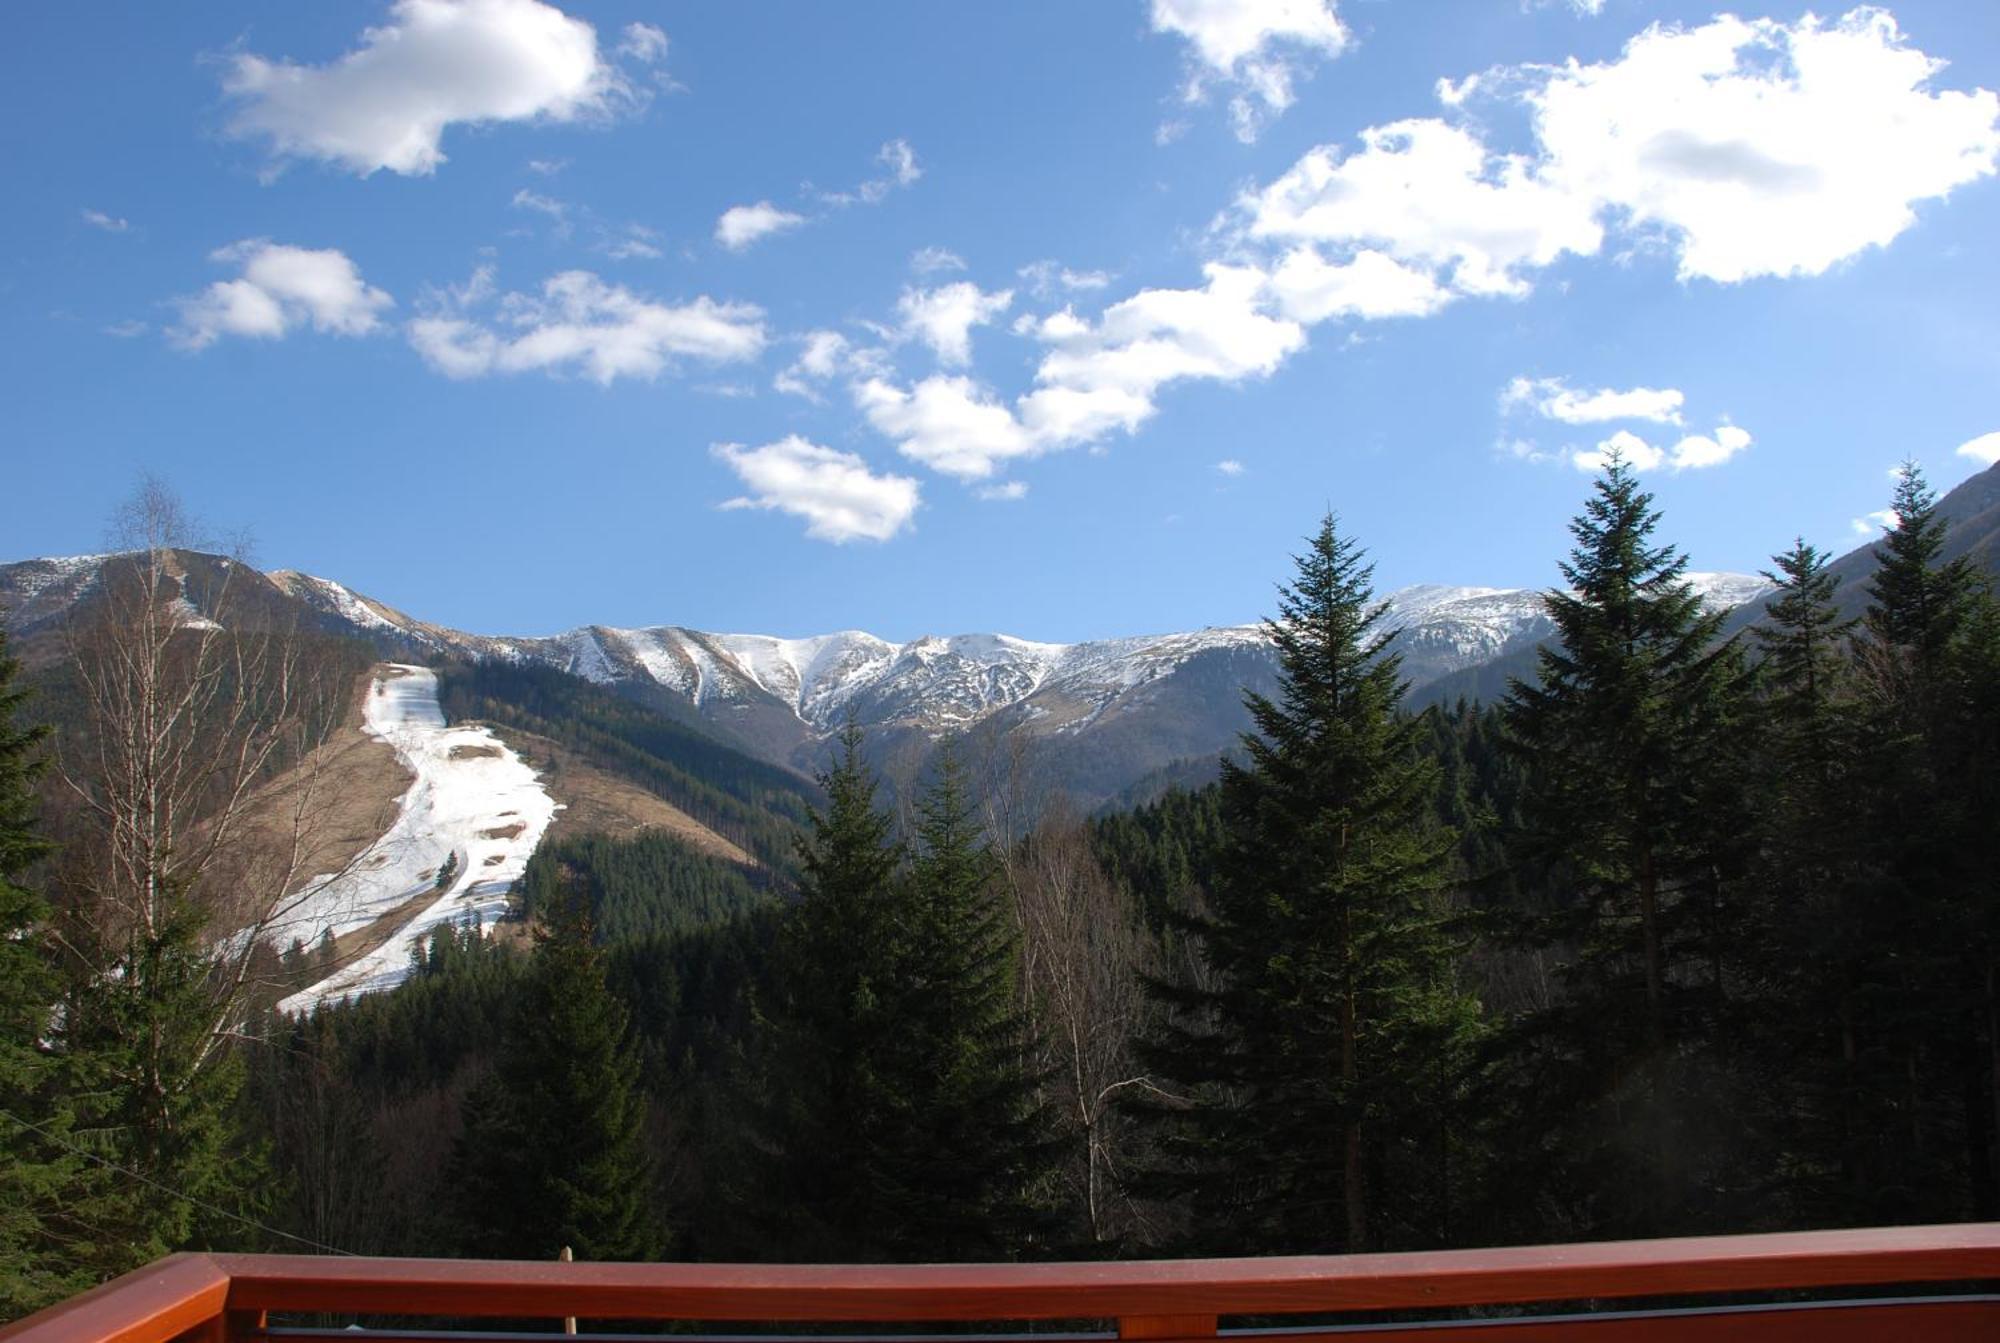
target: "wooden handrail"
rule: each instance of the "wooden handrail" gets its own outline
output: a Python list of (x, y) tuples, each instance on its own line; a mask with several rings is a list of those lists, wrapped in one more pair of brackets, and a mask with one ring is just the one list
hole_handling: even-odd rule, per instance
[(0, 1339), (55, 1343), (164, 1343), (223, 1316), (230, 1283), (227, 1274), (210, 1255), (177, 1253), (43, 1311), (0, 1331)]
[[(1181, 1340), (1213, 1336), (1219, 1316), (1344, 1313), (2000, 1279), (2000, 1223), (1354, 1256), (1045, 1264), (891, 1266), (659, 1264), (641, 1265), (237, 1255), (177, 1255), (1, 1331), (3, 1343), (166, 1343), (204, 1328), (218, 1341), (260, 1331), (263, 1312), (363, 1314), (405, 1317), (841, 1322), (950, 1322), (1115, 1319), (1122, 1338)], [(1973, 1312), (1990, 1323), (2000, 1312), (1989, 1303)]]
[(2000, 1223), (1927, 1227), (1698, 1238), (1397, 1254), (1087, 1263), (905, 1266), (887, 1265), (570, 1264), (480, 1261), (330, 1259), (288, 1256), (217, 1256), (231, 1280), (232, 1308), (488, 1316), (893, 1322), (1252, 1315), (1382, 1310), (2000, 1278)]

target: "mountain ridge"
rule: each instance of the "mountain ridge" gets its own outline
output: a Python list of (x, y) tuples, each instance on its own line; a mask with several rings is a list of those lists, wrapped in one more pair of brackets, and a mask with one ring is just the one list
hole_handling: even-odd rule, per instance
[[(484, 635), (428, 622), (331, 579), (288, 568), (264, 572), (218, 557), (189, 552), (174, 557), (184, 594), (175, 602), (191, 623), (227, 615), (206, 600), (222, 575), (237, 583), (253, 573), (260, 580), (249, 606), (269, 621), (290, 610), (320, 631), (365, 640), (384, 658), (507, 663), (547, 667), (628, 696), (758, 757), (808, 775), (820, 766), (826, 739), (851, 719), (865, 727), (878, 760), (911, 762), (940, 736), (971, 731), (1019, 736), (1035, 744), (1061, 786), (1102, 801), (1174, 762), (1224, 751), (1247, 726), (1242, 691), (1275, 689), (1275, 658), (1261, 623), (1057, 643), (1000, 633), (926, 635), (899, 644), (859, 629), (795, 637), (704, 631), (677, 625), (630, 627), (590, 624), (543, 636)], [(1551, 633), (1540, 591), (1424, 583), (1384, 595), (1381, 603), (1413, 689), (1534, 644)], [(31, 639), (53, 633), (117, 555), (82, 555), (0, 564), (0, 624)], [(1755, 575), (1699, 574), (1689, 578), (1713, 600), (1731, 605), (1768, 585)]]

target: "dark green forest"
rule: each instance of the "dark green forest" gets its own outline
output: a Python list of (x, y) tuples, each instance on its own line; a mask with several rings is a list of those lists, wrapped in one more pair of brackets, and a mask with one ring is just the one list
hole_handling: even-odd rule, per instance
[[(1695, 598), (1655, 501), (1614, 461), (1578, 511), (1538, 666), (1495, 698), (1410, 710), (1363, 544), (1330, 515), (1306, 541), (1267, 621), (1282, 673), (1218, 783), (1094, 817), (1055, 803), (1008, 831), (948, 740), (905, 808), (894, 806), (852, 728), (835, 743), (816, 791), (561, 675), (487, 663), (442, 671), (446, 710), (536, 732), (649, 786), (758, 855), (762, 873), (708, 858), (663, 835), (571, 837), (536, 854), (505, 937), (474, 926), (437, 931), (396, 990), (287, 1019), (255, 995), (219, 1027), (199, 918), (93, 925), (90, 886), (49, 845), (36, 774), (47, 754), (9, 662), (0, 667), (0, 1307), (14, 1314), (171, 1249), (197, 1246), (535, 1258), (873, 1261), (1354, 1252), (2000, 1218), (2000, 603), (1971, 561), (1949, 558), (1933, 492), (1907, 465), (1858, 618), (1818, 550), (1801, 542), (1772, 559), (1767, 618), (1735, 636)], [(127, 948), (115, 982), (67, 952), (84, 927)]]

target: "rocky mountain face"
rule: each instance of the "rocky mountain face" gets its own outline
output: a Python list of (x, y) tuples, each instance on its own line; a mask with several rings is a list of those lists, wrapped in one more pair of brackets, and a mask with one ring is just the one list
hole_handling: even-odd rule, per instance
[[(496, 659), (545, 665), (619, 691), (761, 758), (809, 772), (823, 764), (826, 738), (852, 717), (884, 761), (909, 761), (943, 733), (971, 732), (988, 744), (1009, 737), (1025, 743), (1050, 781), (1089, 801), (1120, 797), (1143, 779), (1226, 750), (1248, 724), (1241, 693), (1274, 688), (1274, 658), (1260, 626), (1246, 625), (1059, 645), (992, 633), (928, 637), (898, 645), (858, 630), (794, 639), (663, 626), (634, 629), (590, 625), (548, 637), (514, 638), (471, 634), (422, 621), (328, 579), (285, 570), (265, 574), (210, 555), (176, 555), (188, 619), (295, 619), (307, 628), (364, 639), (386, 657)], [(1387, 595), (1385, 624), (1394, 630), (1413, 690), (1533, 646), (1551, 632), (1538, 592), (1424, 584)], [(47, 644), (118, 556), (80, 556), (0, 565), (0, 620), (30, 648)], [(1762, 588), (1762, 580), (1736, 575), (1697, 575), (1698, 584), (1718, 604), (1733, 604)]]

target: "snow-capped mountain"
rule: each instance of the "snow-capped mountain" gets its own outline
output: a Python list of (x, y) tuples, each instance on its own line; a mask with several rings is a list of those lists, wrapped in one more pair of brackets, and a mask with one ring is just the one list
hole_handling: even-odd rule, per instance
[[(669, 625), (633, 629), (593, 625), (542, 638), (477, 635), (425, 622), (329, 579), (286, 570), (263, 574), (192, 552), (179, 558), (190, 619), (205, 618), (204, 595), (217, 589), (217, 573), (256, 583), (259, 609), (285, 609), (327, 631), (363, 638), (393, 657), (458, 656), (548, 666), (639, 698), (774, 761), (805, 768), (818, 765), (826, 737), (851, 718), (880, 743), (982, 727), (1027, 735), (1072, 762), (1063, 775), (1087, 778), (1086, 792), (1114, 794), (1150, 771), (1227, 748), (1247, 723), (1240, 701), (1244, 688), (1271, 689), (1276, 664), (1258, 624), (1060, 644), (1000, 634), (929, 635), (900, 645), (858, 630), (796, 638), (710, 632)], [(1413, 689), (1537, 644), (1552, 631), (1540, 593), (1533, 590), (1422, 585), (1387, 594), (1385, 618)], [(86, 600), (109, 556), (80, 556), (0, 565), (0, 621), (20, 635), (54, 631), (71, 605)], [(1762, 578), (1732, 574), (1690, 574), (1689, 580), (1713, 605), (1733, 606), (1768, 587)]]

